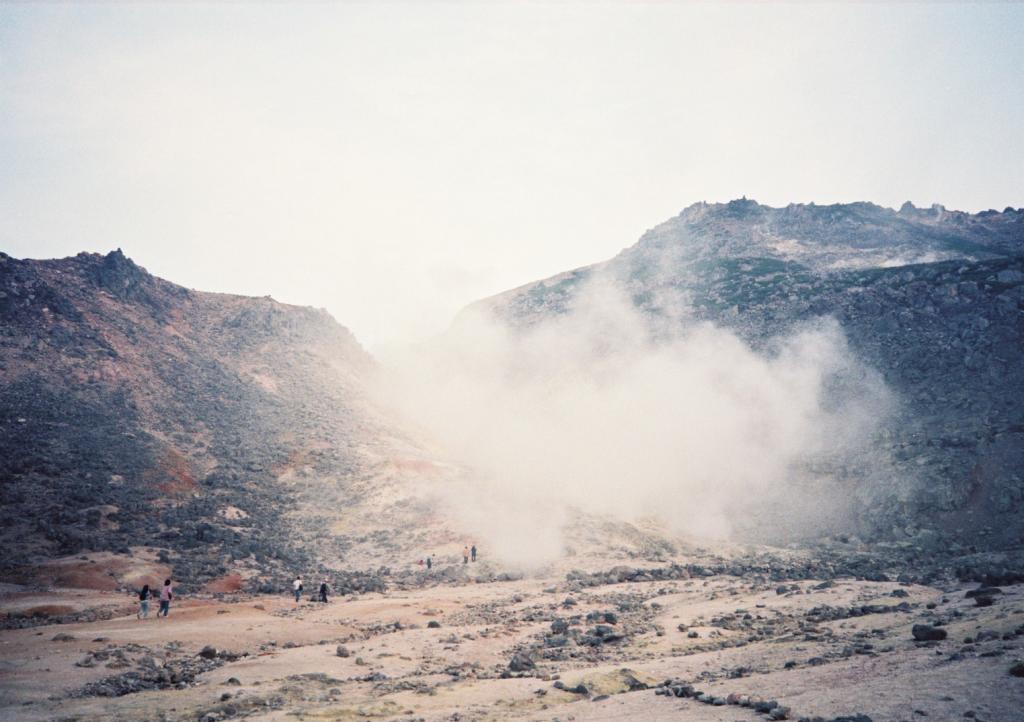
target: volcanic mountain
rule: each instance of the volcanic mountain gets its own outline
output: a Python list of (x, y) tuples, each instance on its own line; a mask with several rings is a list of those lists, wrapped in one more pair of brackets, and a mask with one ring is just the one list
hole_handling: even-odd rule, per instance
[[(858, 532), (866, 537), (920, 545), (932, 550), (998, 548), (1018, 544), (1024, 531), (1024, 279), (1024, 208), (969, 214), (936, 206), (922, 210), (907, 202), (898, 211), (867, 203), (770, 207), (745, 198), (725, 203), (697, 203), (643, 234), (639, 241), (608, 261), (570, 271), (476, 303), (455, 326), (480, 313), (520, 332), (573, 313), (594, 281), (613, 285), (647, 318), (684, 328), (707, 322), (732, 331), (756, 349), (789, 330), (824, 318), (838, 324), (857, 358), (880, 375), (897, 398), (896, 412), (878, 432), (875, 442), (887, 459), (884, 475), (859, 497)], [(862, 482), (854, 471), (844, 482), (854, 488)]]
[[(375, 363), (349, 332), (324, 311), (280, 304), (276, 300), (191, 291), (150, 275), (118, 250), (104, 256), (86, 253), (60, 260), (18, 260), (0, 253), (0, 521), (4, 577), (15, 579), (29, 577), (72, 586), (110, 586), (118, 572), (73, 561), (88, 550), (112, 553), (112, 568), (122, 568), (132, 555), (146, 557), (183, 580), (258, 585), (270, 575), (341, 566), (365, 568), (395, 561), (401, 550), (429, 536), (430, 518), (414, 482), (431, 474), (432, 464), (367, 402), (365, 387)], [(58, 557), (64, 561), (51, 569), (44, 564)]]

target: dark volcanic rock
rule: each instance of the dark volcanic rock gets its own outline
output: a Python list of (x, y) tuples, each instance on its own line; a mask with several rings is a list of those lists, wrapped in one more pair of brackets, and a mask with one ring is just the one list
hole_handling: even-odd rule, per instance
[(1002, 594), (1002, 589), (995, 587), (984, 586), (977, 589), (967, 591), (965, 594), (965, 598), (989, 597), (993, 597), (996, 595)]
[(913, 625), (912, 634), (915, 640), (920, 641), (935, 641), (947, 639), (947, 634), (946, 630), (928, 625), (923, 624)]
[(521, 651), (516, 653), (509, 662), (508, 669), (513, 672), (523, 672), (535, 669), (536, 665), (530, 654)]

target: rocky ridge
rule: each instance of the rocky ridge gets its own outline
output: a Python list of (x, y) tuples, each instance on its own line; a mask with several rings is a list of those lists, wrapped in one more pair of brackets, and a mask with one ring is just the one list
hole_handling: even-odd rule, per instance
[[(352, 565), (364, 557), (380, 563), (392, 560), (403, 541), (393, 528), (415, 528), (401, 520), (421, 519), (425, 509), (408, 489), (409, 475), (394, 460), (420, 452), (390, 426), (366, 400), (365, 383), (374, 363), (349, 332), (322, 310), (285, 305), (268, 298), (250, 298), (189, 290), (152, 276), (118, 250), (107, 255), (85, 254), (53, 261), (18, 260), (0, 253), (0, 526), (5, 553), (0, 571), (6, 578), (109, 589), (125, 559), (146, 559), (151, 579), (172, 572), (177, 579), (223, 591), (283, 582), (291, 571), (334, 568), (344, 554)], [(112, 551), (118, 559), (76, 558), (96, 551)], [(59, 567), (40, 566), (53, 558), (65, 559)]]

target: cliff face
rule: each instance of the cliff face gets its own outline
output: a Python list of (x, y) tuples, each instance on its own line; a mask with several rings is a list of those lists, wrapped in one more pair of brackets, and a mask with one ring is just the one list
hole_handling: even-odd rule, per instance
[(918, 209), (906, 203), (898, 212), (867, 203), (827, 206), (801, 205), (772, 208), (744, 199), (723, 204), (697, 204), (644, 234), (639, 242), (607, 262), (575, 270), (480, 302), (474, 308), (523, 330), (572, 310), (592, 278), (615, 284), (647, 315), (685, 325), (705, 320), (732, 329), (756, 348), (801, 323), (826, 316), (838, 320), (856, 356), (880, 372), (899, 400), (898, 415), (880, 431), (877, 442), (892, 460), (886, 493), (864, 495), (859, 522), (864, 533), (879, 538), (916, 539), (934, 547), (947, 543), (990, 548), (1018, 543), (1024, 528), (1024, 330), (1024, 210), (989, 211), (971, 215), (942, 208)]
[[(372, 538), (373, 524), (350, 519), (371, 497), (364, 484), (369, 477), (378, 480), (377, 493), (396, 484), (388, 457), (404, 446), (365, 400), (364, 383), (374, 364), (350, 333), (324, 311), (285, 305), (271, 300), (192, 291), (156, 278), (117, 251), (104, 256), (89, 254), (53, 261), (17, 260), (0, 253), (0, 516), (5, 574), (16, 576), (42, 560), (98, 549), (129, 555), (132, 547), (154, 547), (180, 578), (202, 581), (240, 570), (250, 576), (337, 564), (344, 555), (386, 561), (398, 542)], [(412, 503), (396, 487), (373, 507), (383, 525), (396, 507)]]

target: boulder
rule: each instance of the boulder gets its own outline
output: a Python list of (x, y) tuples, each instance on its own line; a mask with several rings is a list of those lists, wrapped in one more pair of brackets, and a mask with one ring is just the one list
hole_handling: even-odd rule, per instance
[(912, 634), (915, 640), (920, 641), (938, 641), (946, 639), (948, 637), (946, 630), (929, 625), (923, 624), (918, 624), (913, 626), (912, 630)]
[(526, 652), (520, 651), (515, 654), (509, 662), (508, 669), (513, 672), (523, 672), (532, 670), (536, 668), (535, 660)]

